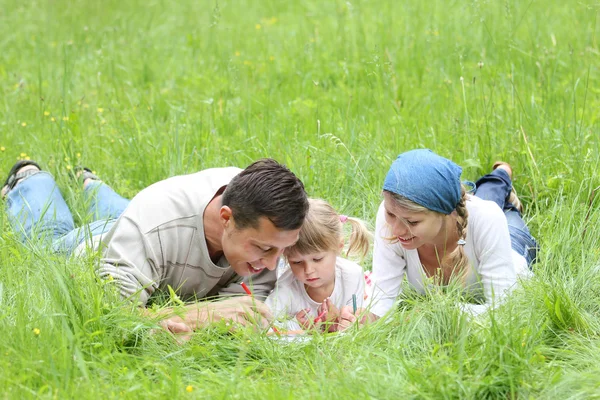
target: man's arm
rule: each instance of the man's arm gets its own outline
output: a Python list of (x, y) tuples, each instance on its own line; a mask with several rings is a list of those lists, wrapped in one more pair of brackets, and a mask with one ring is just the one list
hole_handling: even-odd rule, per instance
[(265, 329), (268, 328), (273, 318), (269, 308), (263, 303), (254, 299), (249, 296), (237, 296), (219, 301), (210, 301), (194, 303), (180, 308), (174, 308), (170, 307), (155, 311), (148, 309), (142, 309), (142, 314), (153, 318), (157, 317), (164, 328), (173, 333), (188, 333), (205, 327), (215, 322), (223, 321), (239, 324), (244, 326), (251, 325), (255, 325)]
[(97, 272), (101, 278), (116, 280), (121, 294), (124, 298), (133, 298), (143, 306), (158, 287), (161, 276), (160, 266), (155, 261), (154, 253), (138, 226), (130, 219), (125, 216), (121, 216), (109, 232), (102, 238), (103, 254)]

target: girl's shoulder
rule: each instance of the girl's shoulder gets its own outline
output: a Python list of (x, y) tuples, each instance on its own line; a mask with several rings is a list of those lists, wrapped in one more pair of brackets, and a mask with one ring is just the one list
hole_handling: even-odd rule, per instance
[(345, 274), (350, 275), (358, 275), (362, 276), (363, 272), (363, 268), (355, 262), (345, 258), (338, 256), (336, 260), (336, 272)]

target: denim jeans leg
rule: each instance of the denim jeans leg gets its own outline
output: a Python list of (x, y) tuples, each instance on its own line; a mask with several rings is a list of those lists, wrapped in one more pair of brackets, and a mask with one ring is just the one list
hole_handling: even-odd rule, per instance
[(9, 220), (15, 232), (19, 235), (22, 242), (34, 239), (39, 239), (50, 243), (57, 238), (74, 229), (74, 221), (71, 213), (51, 174), (46, 171), (42, 171), (24, 178), (6, 195), (6, 207)]
[(101, 219), (74, 229), (53, 242), (53, 250), (56, 252), (64, 253), (68, 255), (72, 254), (75, 249), (85, 241), (87, 241), (90, 248), (94, 248), (91, 238), (103, 234), (109, 231), (117, 220), (115, 219)]
[(476, 191), (475, 195), (485, 200), (489, 200), (495, 202), (504, 212), (506, 217), (510, 235), (512, 249), (525, 258), (530, 268), (536, 261), (538, 245), (536, 241), (532, 236), (520, 213), (512, 203), (508, 202), (508, 198), (512, 189), (512, 182), (507, 172), (502, 169), (496, 169), (489, 174), (485, 175), (476, 182)]
[(512, 204), (508, 203), (507, 201), (512, 189), (512, 182), (507, 172), (502, 169), (497, 169), (480, 178), (476, 183), (476, 190), (475, 195), (480, 198), (495, 202), (503, 210), (508, 208), (513, 209)]
[(84, 188), (84, 195), (89, 204), (89, 213), (92, 217), (92, 221), (115, 219), (121, 215), (129, 204), (130, 200), (124, 198), (117, 194), (114, 190), (104, 183), (100, 181), (92, 181)]
[(506, 215), (511, 241), (511, 245), (512, 249), (525, 258), (530, 269), (532, 269), (532, 265), (537, 261), (537, 251), (539, 247), (535, 239), (531, 234), (529, 230), (518, 211), (514, 210), (505, 210), (505, 217)]

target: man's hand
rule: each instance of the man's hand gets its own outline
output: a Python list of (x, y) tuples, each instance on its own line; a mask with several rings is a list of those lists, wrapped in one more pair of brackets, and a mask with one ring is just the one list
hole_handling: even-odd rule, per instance
[(192, 329), (187, 325), (183, 322), (181, 322), (181, 317), (174, 317), (172, 318), (166, 319), (160, 322), (161, 327), (174, 336), (176, 340), (180, 343), (187, 341), (191, 339), (191, 335), (186, 333), (191, 333)]
[[(196, 303), (185, 306), (183, 314), (177, 315), (172, 315), (176, 313), (173, 309), (162, 310), (160, 313), (168, 317), (161, 322), (161, 326), (169, 332), (176, 334), (188, 333), (206, 326), (211, 323), (224, 320), (229, 323), (235, 323), (245, 326), (254, 325), (258, 325), (263, 328), (268, 328), (273, 318), (269, 309), (265, 304), (248, 296), (238, 296), (219, 301)], [(189, 339), (189, 335), (183, 336)]]

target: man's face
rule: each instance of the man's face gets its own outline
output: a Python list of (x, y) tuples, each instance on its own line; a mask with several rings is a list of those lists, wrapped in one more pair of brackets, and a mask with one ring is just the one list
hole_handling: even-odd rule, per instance
[(221, 223), (224, 227), (222, 239), (222, 247), (224, 255), (233, 269), (238, 275), (243, 276), (258, 274), (265, 269), (274, 270), (277, 266), (277, 261), (286, 247), (292, 246), (298, 239), (300, 229), (292, 230), (281, 230), (275, 227), (272, 222), (265, 217), (260, 217), (257, 228), (248, 227), (243, 229), (237, 228), (229, 207), (223, 206), (220, 212)]

